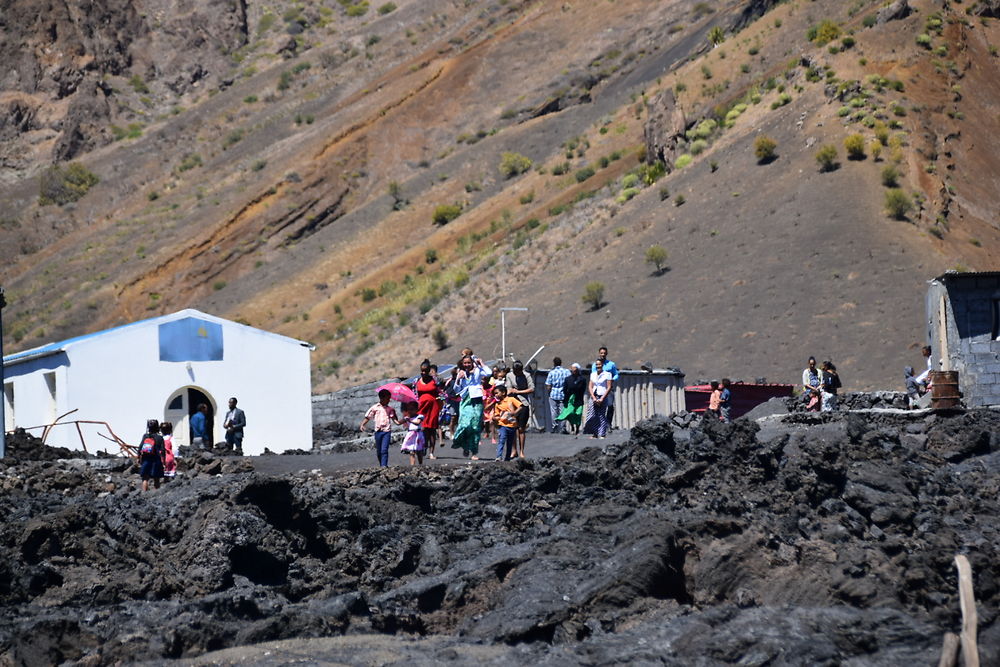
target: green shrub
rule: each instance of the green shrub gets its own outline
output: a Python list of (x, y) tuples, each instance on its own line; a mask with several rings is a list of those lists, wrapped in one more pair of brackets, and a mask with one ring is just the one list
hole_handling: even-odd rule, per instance
[(815, 25), (809, 28), (807, 32), (807, 37), (810, 41), (814, 41), (817, 45), (822, 46), (840, 37), (841, 31), (839, 25), (832, 21), (828, 20), (824, 20), (819, 25)]
[(449, 338), (447, 332), (442, 325), (438, 325), (434, 330), (432, 334), (432, 338), (438, 350), (443, 350), (447, 348), (449, 343)]
[(686, 198), (682, 194), (678, 194), (674, 199), (674, 203), (677, 207), (681, 206), (686, 202)]
[(220, 280), (213, 283), (213, 288), (215, 291), (219, 291), (225, 288), (227, 284), (227, 282), (223, 280)]
[(432, 264), (436, 262), (438, 258), (438, 254), (436, 249), (430, 248), (425, 251), (425, 260), (427, 264)]
[(234, 129), (225, 136), (222, 144), (224, 149), (229, 147), (242, 140), (244, 133), (242, 129)]
[(848, 155), (848, 159), (855, 160), (861, 160), (866, 157), (865, 148), (865, 140), (863, 136), (859, 134), (851, 134), (844, 141), (844, 145)]
[(635, 197), (640, 192), (639, 188), (634, 187), (630, 187), (624, 189), (616, 199), (617, 203), (624, 203)]
[(376, 289), (367, 287), (361, 290), (361, 297), (363, 302), (369, 302), (375, 299), (377, 295)]
[(278, 91), (284, 91), (290, 88), (292, 82), (295, 76), (289, 71), (285, 71), (281, 73), (277, 87)]
[(897, 188), (900, 174), (897, 168), (893, 165), (888, 165), (881, 170), (881, 181), (883, 186), (891, 188)]
[(258, 99), (256, 95), (249, 95), (244, 98), (244, 103), (250, 104), (255, 103), (259, 100)]
[(593, 281), (586, 284), (584, 293), (581, 298), (584, 304), (589, 305), (591, 310), (598, 310), (603, 303), (604, 293), (604, 287), (603, 283), (597, 281)]
[(90, 189), (100, 181), (98, 176), (79, 163), (74, 162), (64, 166), (54, 165), (45, 170), (39, 178), (39, 195), (38, 202), (40, 206), (53, 204), (62, 205), (76, 201), (85, 196)]
[(637, 174), (633, 173), (628, 173), (623, 177), (622, 184), (623, 189), (633, 188), (638, 184), (639, 178)]
[(462, 207), (457, 204), (441, 204), (436, 207), (433, 213), (432, 219), (435, 224), (443, 225), (448, 223), (457, 218), (462, 213)]
[(578, 183), (582, 183), (594, 175), (595, 171), (593, 167), (588, 166), (578, 170), (575, 174), (575, 178)]
[(709, 41), (713, 46), (717, 46), (725, 40), (725, 30), (720, 26), (714, 26), (709, 31), (707, 36)]
[(559, 176), (566, 174), (569, 170), (570, 166), (568, 162), (564, 162), (554, 165), (551, 171), (553, 175)]
[(667, 258), (667, 251), (661, 245), (657, 244), (649, 247), (645, 254), (645, 259), (646, 263), (654, 265), (657, 273), (661, 273)]
[(666, 175), (666, 168), (664, 162), (657, 160), (653, 162), (641, 165), (638, 169), (638, 174), (643, 183), (647, 185), (652, 185), (661, 178)]
[(530, 169), (533, 163), (530, 159), (516, 152), (504, 152), (501, 157), (499, 168), (500, 173), (506, 178), (510, 178), (524, 173)]
[(692, 155), (698, 155), (708, 148), (708, 142), (702, 139), (698, 139), (691, 143), (689, 149)]
[(676, 160), (674, 165), (677, 170), (682, 169), (691, 164), (693, 157), (689, 154), (681, 154)]
[(771, 138), (765, 135), (761, 135), (755, 140), (754, 144), (755, 154), (759, 163), (764, 163), (772, 161), (776, 158), (776, 151), (777, 143)]
[(362, 1), (354, 4), (346, 6), (345, 12), (348, 17), (357, 17), (365, 15), (369, 8), (369, 3), (366, 1)]
[(388, 2), (378, 7), (378, 13), (381, 15), (386, 15), (394, 11), (397, 7), (394, 3)]
[(522, 205), (526, 205), (532, 203), (534, 199), (535, 194), (533, 190), (521, 196), (519, 200)]
[(932, 44), (932, 39), (929, 34), (925, 33), (917, 35), (916, 40), (917, 45), (923, 48), (930, 49)]
[(142, 78), (142, 77), (137, 74), (130, 77), (129, 83), (132, 87), (135, 92), (141, 94), (148, 94), (150, 91), (147, 85)]
[(829, 172), (837, 169), (837, 150), (834, 145), (829, 144), (821, 147), (815, 156), (822, 172)]
[(900, 189), (894, 189), (886, 190), (885, 199), (885, 204), (887, 212), (894, 218), (898, 220), (904, 220), (913, 206), (912, 201), (908, 195)]
[(202, 165), (202, 159), (199, 154), (188, 154), (183, 157), (177, 168), (179, 172), (184, 172)]
[(866, 28), (870, 28), (876, 25), (877, 21), (877, 17), (873, 14), (869, 14), (863, 18), (862, 25)]
[(791, 102), (792, 98), (790, 94), (786, 92), (781, 92), (778, 97), (771, 105), (772, 110), (779, 108), (788, 104)]
[(690, 141), (697, 139), (708, 139), (718, 127), (718, 122), (713, 118), (709, 118), (702, 121), (696, 126), (685, 133), (686, 138)]

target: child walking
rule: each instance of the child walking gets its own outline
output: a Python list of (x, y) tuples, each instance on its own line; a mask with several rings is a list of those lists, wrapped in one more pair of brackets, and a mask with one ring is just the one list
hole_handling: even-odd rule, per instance
[(408, 428), (400, 452), (409, 454), (410, 465), (422, 465), (426, 442), (422, 426), (425, 416), (419, 412), (419, 406), (417, 402), (408, 402), (403, 405), (404, 421)]
[(398, 418), (394, 408), (390, 406), (391, 392), (385, 388), (378, 392), (379, 402), (375, 404), (367, 411), (363, 420), (360, 425), (360, 432), (366, 432), (365, 428), (369, 421), (374, 421), (374, 427), (375, 451), (380, 467), (388, 467), (389, 455), (389, 449), (391, 442), (391, 429), (392, 423), (403, 424)]
[(707, 418), (717, 420), (721, 419), (720, 411), (721, 401), (721, 389), (718, 381), (713, 380), (710, 384), (711, 390), (709, 401), (708, 409), (704, 416)]
[(517, 445), (517, 414), (522, 407), (520, 402), (515, 398), (508, 396), (507, 387), (502, 384), (495, 387), (493, 391), (495, 400), (493, 417), (498, 435), (498, 440), (496, 450), (496, 461), (507, 460), (514, 458)]
[(159, 489), (161, 480), (164, 474), (163, 464), (164, 450), (164, 442), (159, 432), (160, 428), (159, 422), (155, 419), (151, 419), (147, 421), (146, 431), (140, 441), (138, 459), (140, 467), (139, 473), (142, 481), (142, 490), (145, 492), (149, 490), (149, 479), (153, 480), (155, 489)]

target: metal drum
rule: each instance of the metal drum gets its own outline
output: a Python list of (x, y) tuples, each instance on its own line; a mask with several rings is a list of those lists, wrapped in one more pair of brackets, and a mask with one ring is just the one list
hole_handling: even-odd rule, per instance
[(931, 407), (935, 409), (946, 408), (956, 408), (961, 407), (961, 396), (958, 383), (959, 377), (958, 371), (931, 371), (929, 375), (931, 386)]

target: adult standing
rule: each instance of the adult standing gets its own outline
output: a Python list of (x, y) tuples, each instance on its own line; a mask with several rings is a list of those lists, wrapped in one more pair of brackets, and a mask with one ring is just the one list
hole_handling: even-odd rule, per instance
[(506, 375), (507, 394), (520, 402), (521, 408), (517, 414), (517, 454), (519, 458), (526, 458), (524, 454), (527, 428), (530, 415), (530, 409), (531, 397), (534, 392), (534, 383), (531, 374), (525, 373), (522, 362), (514, 361), (511, 372)]
[(803, 370), (802, 377), (803, 397), (806, 402), (807, 410), (814, 411), (819, 411), (820, 407), (821, 397), (822, 376), (816, 366), (816, 358), (811, 356), (808, 360), (807, 368)]
[(441, 391), (429, 360), (424, 358), (420, 366), (420, 375), (414, 385), (418, 399), (418, 413), (424, 416), (421, 425), (424, 436), (426, 450), (430, 459), (435, 459), (435, 450), (441, 405), (440, 395)]
[(159, 489), (161, 481), (164, 476), (164, 462), (165, 452), (163, 439), (159, 432), (161, 428), (157, 419), (149, 419), (147, 423), (146, 430), (140, 441), (138, 459), (140, 468), (139, 472), (142, 482), (142, 488), (144, 492), (149, 490), (149, 479), (153, 480), (155, 489)]
[(584, 397), (588, 388), (588, 378), (581, 374), (579, 363), (572, 363), (570, 369), (570, 374), (564, 381), (565, 407), (558, 418), (572, 427), (572, 434), (578, 437), (582, 420), (583, 409), (585, 401)]
[(611, 383), (608, 388), (605, 401), (607, 406), (607, 412), (606, 419), (608, 429), (612, 427), (614, 412), (615, 412), (614, 403), (614, 391), (619, 379), (619, 369), (615, 363), (607, 358), (609, 349), (605, 346), (601, 346), (598, 351), (598, 358), (602, 363), (603, 369), (611, 375)]
[(837, 409), (837, 398), (838, 390), (842, 385), (836, 368), (831, 360), (825, 360), (821, 365), (822, 380), (821, 387), (821, 412), (833, 411)]
[(731, 412), (732, 402), (730, 386), (731, 382), (729, 378), (722, 378), (720, 385), (719, 404), (719, 417), (722, 422), (727, 423), (731, 422)]
[(244, 429), (246, 425), (246, 420), (244, 411), (237, 407), (237, 398), (231, 397), (228, 402), (229, 410), (226, 415), (224, 422), (224, 426), (226, 430), (225, 437), (227, 444), (235, 451), (242, 452), (242, 443), (244, 436)]
[(587, 388), (591, 399), (590, 409), (583, 433), (591, 434), (592, 438), (604, 438), (608, 429), (607, 414), (607, 401), (613, 381), (611, 373), (604, 369), (602, 360), (598, 359), (594, 363)]
[(491, 375), (492, 371), (480, 358), (470, 353), (461, 358), (458, 371), (453, 384), (455, 392), (460, 398), (458, 425), (453, 437), (452, 448), (462, 448), (464, 456), (471, 456), (471, 460), (479, 460), (478, 453), (483, 424), (483, 381)]
[(196, 449), (211, 449), (211, 440), (208, 434), (207, 415), (208, 408), (206, 404), (202, 403), (197, 406), (197, 411), (190, 417), (190, 427), (192, 447)]
[(545, 386), (547, 390), (548, 398), (550, 429), (551, 433), (565, 432), (565, 426), (560, 416), (566, 404), (565, 383), (571, 372), (567, 369), (562, 367), (562, 359), (556, 356), (553, 360), (553, 367), (546, 376)]

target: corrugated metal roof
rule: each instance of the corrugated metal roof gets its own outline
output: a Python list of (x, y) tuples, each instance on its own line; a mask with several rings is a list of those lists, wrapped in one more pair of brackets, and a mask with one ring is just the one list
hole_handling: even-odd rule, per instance
[(201, 318), (216, 323), (250, 328), (267, 335), (308, 347), (313, 348), (310, 343), (267, 331), (215, 316), (193, 309), (187, 309), (177, 312), (143, 320), (55, 342), (9, 355), (3, 357), (3, 365), (8, 366), (60, 353), (72, 346), (88, 340), (126, 329), (154, 324), (159, 324), (189, 317)]

